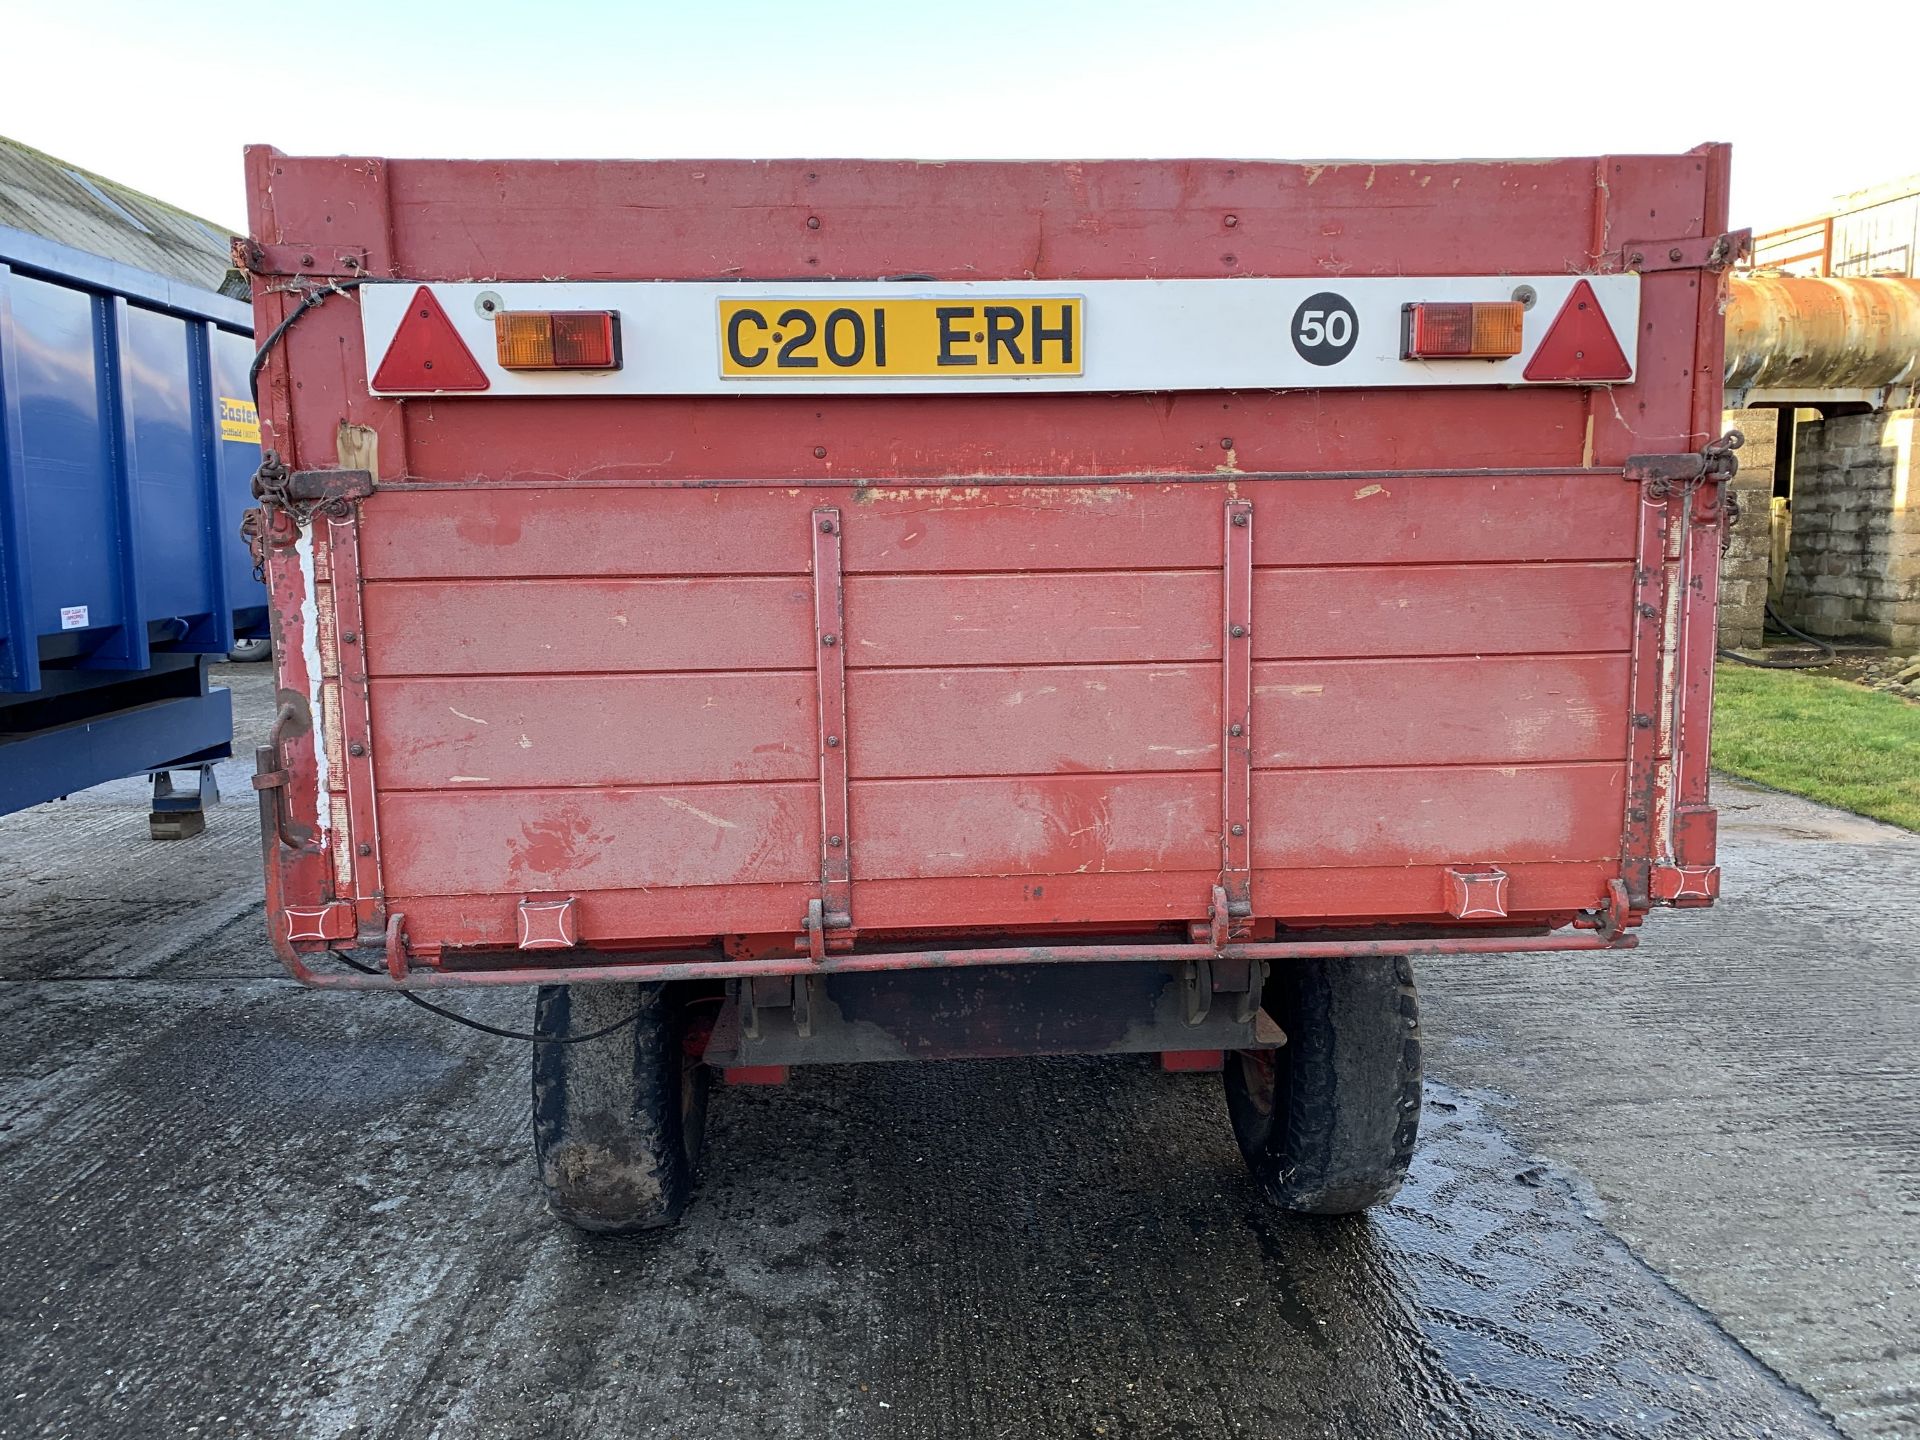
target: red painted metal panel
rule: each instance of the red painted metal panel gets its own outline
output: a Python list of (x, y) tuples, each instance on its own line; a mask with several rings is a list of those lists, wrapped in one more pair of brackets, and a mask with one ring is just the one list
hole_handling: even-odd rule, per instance
[(858, 778), (1200, 770), (1218, 768), (1220, 755), (1216, 731), (1220, 682), (1216, 666), (1152, 664), (935, 669), (858, 670), (849, 677), (848, 705), (853, 773)]
[(775, 489), (652, 489), (645, 492), (618, 492), (591, 485), (572, 487), (546, 485), (535, 488), (395, 488), (366, 508), (362, 549), (368, 579), (399, 579), (594, 576), (618, 577), (806, 574), (809, 552), (794, 532), (796, 512), (804, 513), (808, 502)]
[(380, 679), (373, 683), (374, 758), (385, 790), (592, 786), (807, 779), (814, 775), (814, 681), (802, 672), (657, 674)]
[(365, 588), (369, 662), (375, 676), (812, 668), (811, 587), (802, 579), (741, 579), (549, 580), (371, 583)]
[(1254, 676), (1255, 765), (1268, 768), (1625, 759), (1628, 662), (1625, 655), (1585, 655), (1416, 659), (1369, 661), (1350, 659), (1260, 663)]
[(867, 878), (1017, 874), (1031, 876), (1161, 870), (1217, 870), (1219, 797), (1216, 775), (1204, 773), (1174, 775), (1056, 775), (1027, 777), (856, 782), (852, 788), (853, 829), (862, 838), (854, 858), (855, 878), (863, 894)]
[[(1485, 274), (1495, 238), (1503, 270), (1556, 271), (1587, 266), (1593, 160), (1300, 164), (1230, 160), (1104, 161), (1041, 165), (875, 161), (386, 161), (361, 157), (322, 160), (274, 155), (276, 220), (285, 233), (328, 234), (326, 197), (358, 198), (340, 179), (355, 167), (382, 177), (389, 193), (393, 246), (414, 276), (540, 279), (564, 252), (565, 273), (574, 278), (832, 277), (927, 272), (939, 278), (1400, 274), (1415, 265), (1432, 274)], [(1644, 188), (1663, 198), (1675, 182), (1659, 173)], [(929, 234), (935, 219), (952, 237)]]
[(702, 488), (599, 484), (500, 489), (399, 488), (368, 509), (361, 547), (370, 579), (805, 574), (808, 556), (793, 535), (795, 515), (830, 499), (846, 517), (845, 569), (850, 574), (1212, 567), (1219, 563), (1218, 510), (1231, 491), (1286, 516), (1286, 524), (1262, 527), (1253, 552), (1260, 566), (1629, 558), (1633, 552), (1632, 515), (1619, 503), (1617, 474), (1438, 476), (1414, 473), (1376, 478), (1165, 483), (846, 486), (802, 493), (758, 483)]
[(380, 803), (387, 838), (389, 895), (570, 893), (613, 888), (749, 885), (817, 877), (818, 788), (810, 784), (764, 784), (622, 789), (388, 792)]
[(1253, 639), (1258, 660), (1309, 657), (1459, 655), (1625, 650), (1629, 641), (1631, 566), (1615, 562), (1529, 565), (1356, 567), (1313, 570), (1256, 570)]
[[(396, 436), (396, 475), (438, 482), (677, 484), (748, 479), (847, 485), (925, 483), (941, 488), (968, 488), (996, 477), (1230, 476), (1268, 471), (1415, 472), (1436, 468), (1579, 466), (1585, 451), (1589, 401), (1578, 389), (1545, 387), (1506, 393), (1436, 390), (1139, 395), (1061, 394), (1012, 399), (993, 405), (990, 435), (983, 434), (981, 396), (765, 396), (745, 407), (735, 398), (623, 398), (616, 407), (593, 399), (501, 399), (467, 403), (455, 424), (417, 425)], [(358, 316), (320, 309), (289, 338), (305, 361), (303, 402), (323, 403), (361, 423), (389, 426), (400, 401), (375, 399), (338, 375), (338, 355), (361, 348)]]
[(1257, 771), (1254, 776), (1255, 856), (1259, 868), (1444, 863), (1598, 860), (1620, 855), (1619, 810), (1624, 795), (1625, 767), (1619, 764), (1585, 763), (1511, 766), (1326, 770)]
[(982, 575), (849, 577), (847, 588), (850, 666), (995, 666), (1070, 662), (1188, 661), (1218, 658), (1221, 573), (1215, 570)]

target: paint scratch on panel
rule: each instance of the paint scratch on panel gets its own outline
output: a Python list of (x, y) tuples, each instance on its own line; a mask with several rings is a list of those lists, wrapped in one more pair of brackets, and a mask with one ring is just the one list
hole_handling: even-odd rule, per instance
[(460, 775), (450, 775), (447, 783), (489, 783), (491, 777)]
[(1367, 485), (1355, 491), (1353, 499), (1364, 499), (1379, 494), (1387, 494), (1390, 498), (1391, 494), (1383, 485), (1377, 483)]
[(455, 706), (448, 705), (449, 711), (462, 719), (478, 725), (486, 725), (491, 723), (481, 718), (473, 716), (459, 710)]
[(661, 803), (689, 814), (717, 828), (728, 829), (736, 828), (735, 823), (701, 809), (686, 801), (673, 796), (660, 796)]

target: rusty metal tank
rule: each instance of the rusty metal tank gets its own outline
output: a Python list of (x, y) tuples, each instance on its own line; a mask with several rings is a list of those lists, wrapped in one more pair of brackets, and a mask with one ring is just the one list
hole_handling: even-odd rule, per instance
[(1896, 278), (1808, 277), (1761, 272), (1733, 276), (1726, 313), (1725, 380), (1731, 404), (1757, 402), (1762, 396), (1816, 403), (1822, 398), (1859, 399), (1896, 389), (1911, 389), (1920, 379), (1920, 280)]

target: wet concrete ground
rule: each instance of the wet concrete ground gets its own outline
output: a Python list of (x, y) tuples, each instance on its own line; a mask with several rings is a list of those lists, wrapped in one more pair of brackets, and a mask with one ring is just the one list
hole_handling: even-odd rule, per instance
[[(525, 1052), (378, 997), (302, 993), (280, 979), (258, 931), (252, 806), (241, 769), (229, 767), (229, 803), (196, 841), (148, 843), (137, 786), (119, 785), (0, 823), (0, 1436), (1598, 1436), (1747, 1437), (1920, 1433), (1915, 990), (1920, 845), (1795, 802), (1730, 794), (1726, 846), (1732, 899), (1715, 915), (1659, 917), (1640, 956), (1433, 963), (1423, 970), (1432, 1079), (1415, 1171), (1396, 1205), (1355, 1223), (1290, 1221), (1261, 1207), (1233, 1149), (1215, 1076), (1164, 1077), (1143, 1061), (1048, 1061), (802, 1070), (786, 1090), (721, 1092), (712, 1111), (704, 1191), (683, 1230), (650, 1242), (588, 1241), (541, 1214), (529, 1162)], [(525, 999), (499, 994), (460, 1002), (496, 1021), (524, 1020)], [(230, 671), (256, 723), (267, 677)]]

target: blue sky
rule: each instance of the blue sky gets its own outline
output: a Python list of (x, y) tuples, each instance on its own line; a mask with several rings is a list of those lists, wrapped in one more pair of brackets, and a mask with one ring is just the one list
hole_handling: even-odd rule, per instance
[(0, 0), (0, 132), (237, 228), (245, 219), (239, 147), (257, 139), (299, 154), (723, 157), (740, 156), (1434, 158), (1683, 149), (1709, 138), (1735, 141), (1735, 223), (1764, 227), (1819, 210), (1831, 195), (1920, 170), (1905, 46), (1887, 26), (1818, 22), (1819, 8), (1761, 0), (1738, 7), (1682, 0), (1646, 7), (1492, 1), (1292, 3), (981, 0), (949, 6), (834, 0), (511, 4), (496, 0), (236, 5), (198, 0)]

